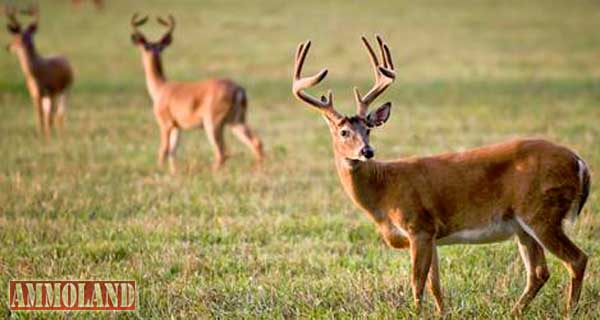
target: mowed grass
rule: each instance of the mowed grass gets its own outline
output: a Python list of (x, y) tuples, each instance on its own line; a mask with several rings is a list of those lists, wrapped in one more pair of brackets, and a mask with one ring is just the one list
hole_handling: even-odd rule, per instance
[[(37, 134), (31, 105), (15, 56), (0, 52), (0, 273), (0, 305), (4, 316), (16, 318), (63, 318), (63, 313), (9, 313), (6, 292), (9, 279), (135, 279), (140, 289), (138, 311), (131, 313), (71, 313), (74, 318), (325, 318), (415, 318), (410, 285), (409, 252), (386, 249), (373, 224), (348, 201), (335, 174), (328, 130), (318, 115), (292, 98), (290, 90), (294, 50), (301, 40), (313, 39), (313, 47), (306, 66), (306, 75), (328, 66), (331, 75), (315, 93), (333, 87), (339, 110), (354, 112), (351, 89), (355, 84), (366, 90), (373, 80), (359, 35), (379, 33), (390, 43), (399, 77), (380, 102), (393, 101), (392, 119), (372, 136), (378, 159), (462, 150), (515, 137), (543, 137), (567, 145), (581, 154), (595, 173), (600, 167), (600, 3), (589, 1), (418, 1), (125, 1), (109, 1), (100, 13), (87, 6), (74, 10), (67, 1), (41, 1), (42, 16), (36, 40), (40, 53), (63, 52), (76, 68), (76, 83), (71, 95), (64, 138), (45, 143)], [(218, 175), (211, 172), (212, 153), (202, 131), (185, 132), (179, 155), (181, 172), (173, 176), (156, 168), (158, 136), (137, 50), (130, 43), (129, 17), (136, 11), (152, 14), (172, 12), (178, 20), (172, 46), (165, 51), (163, 62), (170, 79), (193, 80), (216, 76), (232, 76), (249, 90), (249, 121), (264, 141), (268, 158), (262, 171), (253, 171), (251, 154), (228, 133), (226, 138), (232, 158)], [(442, 281), (449, 318), (510, 318), (510, 309), (527, 282), (514, 240), (500, 244), (444, 247), (440, 250)], [(600, 318), (600, 198), (595, 190), (600, 181), (594, 174), (590, 199), (576, 224), (567, 228), (569, 235), (591, 258), (576, 320)], [(523, 318), (561, 318), (569, 275), (556, 258), (548, 256), (552, 276)], [(433, 303), (427, 295), (423, 317), (434, 317)], [(152, 39), (162, 31), (153, 21), (145, 30)], [(1, 34), (0, 41), (8, 43), (8, 33)]]

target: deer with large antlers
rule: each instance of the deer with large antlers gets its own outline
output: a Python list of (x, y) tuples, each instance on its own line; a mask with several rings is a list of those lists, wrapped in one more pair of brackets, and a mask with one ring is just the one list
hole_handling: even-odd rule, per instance
[(172, 35), (175, 25), (175, 20), (171, 15), (168, 19), (156, 18), (160, 24), (167, 27), (167, 31), (158, 42), (149, 42), (138, 28), (148, 20), (147, 16), (140, 19), (136, 13), (131, 20), (131, 25), (133, 29), (132, 38), (133, 43), (138, 47), (141, 54), (146, 77), (147, 88), (153, 102), (153, 110), (160, 129), (160, 143), (158, 159), (159, 165), (163, 166), (166, 157), (168, 158), (171, 171), (176, 171), (175, 156), (180, 130), (203, 127), (214, 150), (214, 158), (213, 170), (219, 169), (226, 159), (223, 135), (223, 130), (226, 125), (230, 126), (233, 133), (242, 143), (252, 150), (258, 165), (263, 158), (263, 150), (261, 141), (246, 123), (247, 101), (246, 91), (239, 85), (228, 79), (212, 79), (194, 83), (167, 81), (163, 71), (160, 54), (172, 41)]
[(301, 71), (310, 47), (310, 41), (300, 44), (296, 52), (292, 93), (298, 99), (320, 111), (330, 130), (337, 173), (346, 192), (356, 206), (365, 212), (376, 224), (385, 242), (393, 248), (409, 248), (412, 262), (411, 280), (414, 300), (419, 310), (426, 282), (434, 298), (437, 310), (443, 314), (443, 302), (440, 284), (437, 249), (438, 245), (487, 243), (503, 241), (516, 236), (520, 253), (527, 272), (527, 285), (512, 311), (516, 313), (522, 312), (549, 278), (544, 251), (552, 253), (564, 263), (571, 275), (567, 307), (570, 311), (577, 306), (588, 258), (564, 233), (561, 223), (567, 218), (572, 220), (580, 213), (589, 193), (590, 173), (584, 161), (571, 150), (547, 141), (521, 139), (460, 152), (420, 158), (416, 157), (383, 162), (373, 160), (374, 151), (369, 142), (370, 130), (384, 124), (389, 118), (391, 106), (389, 102), (368, 113), (368, 107), (396, 78), (389, 48), (378, 36), (380, 58), (363, 37), (375, 74), (375, 86), (363, 96), (355, 89), (357, 115), (348, 118), (335, 110), (331, 91), (319, 100), (304, 91), (320, 83), (327, 74), (326, 68), (314, 76), (302, 77)]
[(32, 6), (28, 9), (20, 12), (35, 18), (25, 29), (16, 18), (17, 9), (7, 5), (5, 11), (8, 20), (7, 29), (13, 37), (7, 49), (17, 55), (26, 80), (27, 86), (35, 108), (39, 127), (47, 139), (55, 122), (59, 129), (63, 126), (67, 92), (73, 81), (73, 72), (67, 59), (62, 56), (43, 57), (37, 53), (34, 43), (33, 38), (38, 26), (39, 10), (37, 6)]

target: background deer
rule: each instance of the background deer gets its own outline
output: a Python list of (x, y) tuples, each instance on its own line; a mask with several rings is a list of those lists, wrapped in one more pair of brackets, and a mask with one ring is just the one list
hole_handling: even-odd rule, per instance
[(175, 25), (175, 19), (170, 15), (168, 20), (158, 17), (157, 21), (168, 28), (166, 32), (158, 42), (149, 42), (138, 28), (147, 21), (148, 16), (139, 19), (136, 13), (131, 20), (131, 25), (133, 29), (132, 38), (133, 43), (138, 47), (141, 54), (146, 77), (146, 85), (153, 102), (154, 113), (160, 129), (160, 144), (158, 158), (159, 165), (163, 166), (166, 157), (168, 157), (171, 171), (176, 171), (175, 156), (180, 130), (198, 127), (204, 127), (209, 141), (213, 147), (215, 156), (213, 170), (219, 169), (226, 159), (223, 135), (223, 129), (225, 125), (229, 125), (233, 133), (238, 139), (252, 150), (258, 164), (263, 160), (262, 143), (246, 123), (247, 97), (245, 90), (239, 85), (228, 79), (212, 79), (194, 83), (184, 82), (172, 82), (167, 80), (163, 71), (160, 55), (165, 48), (172, 42), (172, 35)]
[(24, 29), (16, 17), (16, 7), (6, 5), (5, 10), (8, 21), (7, 28), (13, 37), (7, 49), (17, 55), (36, 111), (39, 127), (47, 139), (50, 135), (50, 131), (56, 121), (59, 128), (63, 126), (67, 92), (73, 81), (73, 72), (67, 59), (62, 56), (43, 57), (38, 54), (34, 44), (33, 37), (37, 29), (39, 17), (39, 10), (37, 6), (32, 6), (27, 10), (21, 12), (31, 16), (35, 19)]
[(300, 100), (320, 111), (329, 126), (337, 171), (343, 187), (356, 206), (363, 210), (376, 224), (387, 244), (395, 248), (410, 248), (412, 264), (412, 285), (414, 301), (419, 309), (426, 280), (440, 313), (443, 307), (438, 268), (437, 245), (498, 242), (517, 236), (519, 250), (527, 271), (527, 286), (512, 311), (518, 313), (524, 309), (548, 279), (549, 274), (545, 259), (545, 249), (556, 256), (566, 265), (571, 276), (567, 308), (572, 309), (577, 306), (588, 257), (564, 234), (561, 223), (567, 218), (574, 219), (580, 212), (588, 196), (590, 185), (590, 174), (585, 162), (570, 149), (542, 140), (517, 140), (478, 148), (467, 151), (420, 158), (409, 158), (385, 162), (373, 161), (374, 151), (369, 142), (370, 129), (381, 126), (388, 120), (391, 106), (389, 102), (367, 114), (368, 106), (396, 79), (389, 47), (378, 37), (380, 60), (363, 36), (375, 74), (375, 86), (363, 97), (355, 87), (357, 115), (348, 118), (335, 110), (331, 91), (319, 100), (303, 91), (321, 82), (327, 74), (326, 68), (314, 76), (302, 77), (301, 71), (310, 46), (310, 41), (299, 45), (295, 59), (293, 94)]
[[(93, 3), (97, 10), (98, 9), (102, 9), (104, 5), (104, 1), (102, 0), (92, 0), (91, 2)], [(71, 0), (72, 4), (76, 6), (80, 6), (82, 4), (83, 0)]]

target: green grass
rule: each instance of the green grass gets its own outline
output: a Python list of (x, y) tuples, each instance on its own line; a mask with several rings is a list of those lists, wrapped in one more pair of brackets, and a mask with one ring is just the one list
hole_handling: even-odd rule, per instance
[[(461, 150), (518, 136), (541, 136), (576, 149), (596, 172), (600, 166), (600, 37), (600, 4), (592, 1), (418, 1), (147, 1), (109, 1), (101, 13), (88, 6), (75, 10), (65, 1), (43, 1), (37, 44), (41, 53), (61, 52), (70, 57), (77, 74), (68, 109), (66, 137), (45, 144), (36, 133), (32, 107), (15, 57), (0, 52), (0, 259), (0, 306), (7, 317), (6, 289), (9, 279), (133, 279), (138, 282), (140, 303), (137, 313), (74, 313), (75, 318), (250, 318), (331, 317), (416, 318), (411, 300), (409, 252), (387, 249), (372, 224), (348, 201), (335, 174), (327, 129), (320, 117), (293, 99), (290, 93), (292, 60), (296, 44), (310, 37), (314, 43), (305, 71), (311, 73), (326, 65), (331, 75), (319, 89), (334, 88), (338, 109), (353, 112), (351, 86), (369, 87), (373, 79), (358, 36), (380, 32), (391, 45), (399, 78), (384, 98), (393, 102), (392, 116), (385, 128), (373, 134), (378, 159)], [(170, 79), (192, 80), (215, 76), (231, 76), (247, 88), (250, 100), (249, 121), (265, 142), (268, 159), (263, 171), (251, 173), (252, 156), (227, 133), (232, 158), (217, 176), (210, 172), (212, 154), (202, 131), (185, 132), (179, 158), (182, 172), (172, 177), (155, 166), (158, 133), (144, 85), (141, 62), (130, 41), (129, 18), (134, 11), (155, 13), (173, 12), (178, 22), (173, 45), (165, 51), (164, 64)], [(442, 280), (449, 318), (510, 318), (509, 311), (525, 285), (525, 272), (514, 241), (492, 245), (443, 247), (440, 252)], [(591, 196), (580, 219), (567, 232), (591, 257), (577, 319), (600, 318), (600, 199), (594, 189), (600, 182), (594, 175)], [(551, 277), (524, 318), (561, 318), (569, 276), (556, 257), (549, 257)], [(62, 313), (22, 313), (13, 314), (13, 318), (62, 318)], [(427, 297), (425, 316), (433, 315), (433, 303)], [(162, 31), (153, 25), (147, 28), (150, 38)], [(8, 43), (8, 34), (3, 32), (0, 41)]]

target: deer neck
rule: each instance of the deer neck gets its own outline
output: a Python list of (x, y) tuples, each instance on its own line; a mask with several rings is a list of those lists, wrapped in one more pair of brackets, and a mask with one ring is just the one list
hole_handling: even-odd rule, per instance
[(381, 210), (381, 198), (385, 192), (385, 168), (378, 162), (371, 160), (367, 161), (349, 160), (336, 154), (335, 159), (337, 172), (345, 191), (352, 200), (354, 204), (367, 213), (377, 222), (382, 218), (377, 215)]
[(23, 72), (28, 82), (34, 82), (36, 78), (36, 71), (41, 62), (41, 58), (38, 54), (33, 42), (29, 42), (20, 47), (16, 52), (17, 56)]
[(149, 53), (143, 52), (143, 62), (146, 78), (146, 85), (149, 93), (153, 100), (156, 100), (160, 91), (166, 80), (165, 76), (163, 72), (162, 64), (161, 59), (159, 54)]

